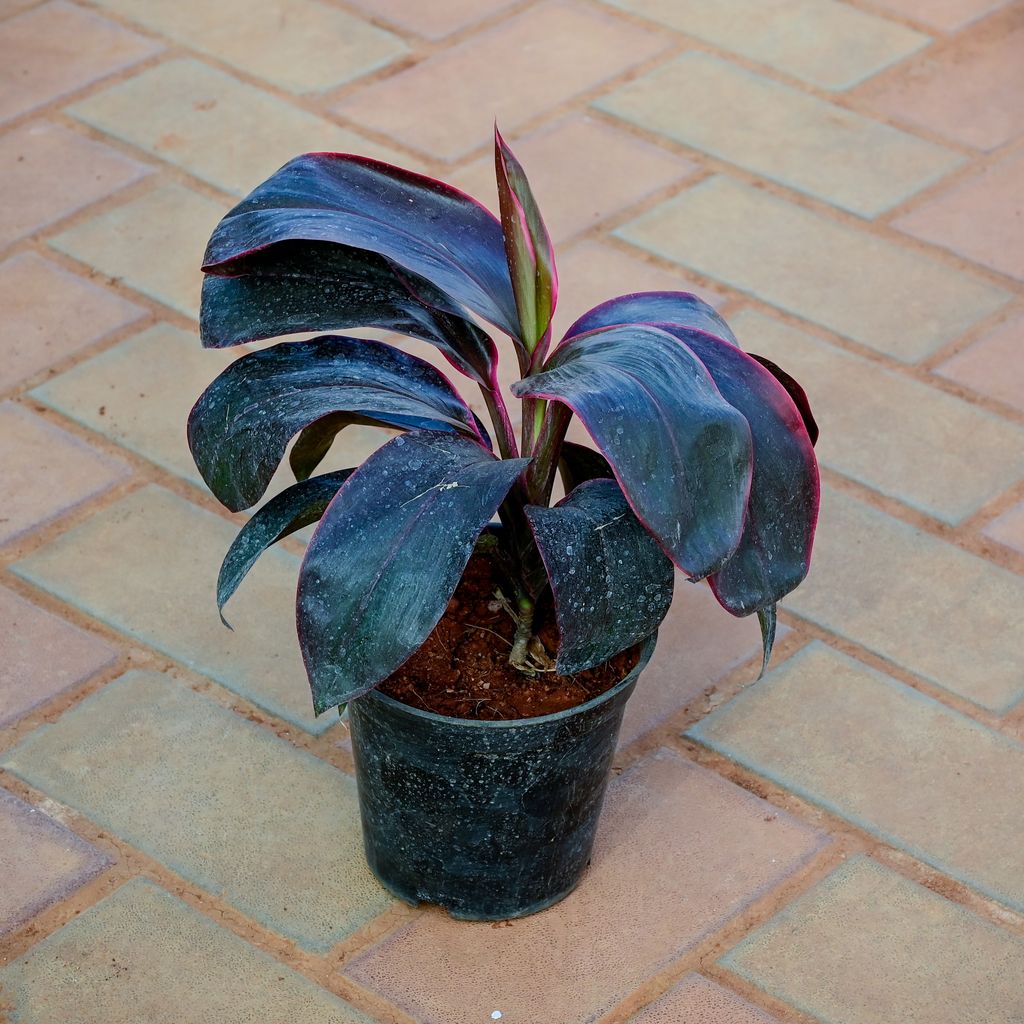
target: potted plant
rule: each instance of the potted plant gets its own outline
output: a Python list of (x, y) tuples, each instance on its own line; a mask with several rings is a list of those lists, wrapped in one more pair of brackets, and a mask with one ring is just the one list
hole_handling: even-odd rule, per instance
[[(688, 292), (651, 292), (618, 296), (588, 311), (552, 346), (557, 279), (551, 243), (522, 168), (496, 130), (495, 159), (501, 218), (445, 183), (361, 156), (313, 152), (290, 161), (227, 214), (209, 239), (200, 327), (204, 346), (218, 348), (307, 331), (380, 328), (427, 342), (481, 391), (495, 440), (446, 377), (427, 362), (388, 344), (334, 334), (285, 342), (245, 354), (213, 381), (190, 413), (187, 437), (198, 468), (215, 496), (233, 512), (255, 506), (287, 452), (296, 482), (253, 513), (225, 556), (216, 591), (220, 610), (265, 547), (318, 520), (297, 580), (297, 631), (317, 713), (348, 704), (368, 863), (385, 886), (405, 900), (435, 902), (461, 918), (495, 919), (523, 915), (550, 905), (573, 889), (587, 863), (625, 702), (651, 652), (671, 599), (675, 565), (695, 581), (706, 580), (728, 613), (760, 617), (766, 666), (775, 633), (776, 602), (805, 578), (809, 562), (819, 496), (814, 422), (801, 387), (773, 363), (744, 353), (717, 311)], [(356, 469), (313, 475), (339, 432), (356, 422), (401, 430)], [(483, 322), (508, 335), (520, 370), (521, 434), (517, 436), (497, 378), (497, 348)], [(573, 415), (593, 438), (594, 450), (565, 440)], [(567, 496), (551, 504), (558, 473)]]

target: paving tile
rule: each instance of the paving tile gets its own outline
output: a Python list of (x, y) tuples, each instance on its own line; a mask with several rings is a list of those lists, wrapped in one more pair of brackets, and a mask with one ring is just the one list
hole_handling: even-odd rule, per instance
[(37, 729), (3, 759), (6, 766), (23, 779), (114, 832), (183, 877), (220, 896), (251, 918), (312, 950), (322, 952), (382, 911), (391, 901), (364, 863), (355, 782), (338, 770), (166, 676), (133, 670), (63, 715), (57, 723)]
[[(681, 574), (677, 574), (674, 601), (666, 619), (661, 625), (655, 654), (640, 678), (626, 708), (619, 740), (620, 747), (626, 746), (698, 697), (740, 664), (756, 655), (761, 649), (760, 633), (756, 618), (737, 619), (723, 610), (706, 586), (696, 586), (686, 583)], [(785, 634), (785, 626), (780, 626), (780, 636)]]
[(67, 95), (108, 75), (132, 65), (160, 51), (161, 45), (92, 12), (62, 0), (54, 1), (5, 19), (0, 26), (0, 121), (6, 121)]
[(1024, 942), (959, 906), (863, 856), (852, 859), (762, 927), (722, 959), (725, 966), (826, 1024), (877, 1024), (881, 1019), (909, 1024), (985, 1024), (1020, 1021), (1021, 993), (1024, 988)]
[[(666, 187), (696, 173), (696, 164), (584, 115), (576, 114), (523, 138), (510, 143), (526, 169), (552, 238), (557, 243), (580, 233)], [(497, 211), (498, 205), (493, 156), (488, 155), (477, 160), (449, 180)]]
[(11, 570), (109, 625), (136, 638), (310, 732), (320, 733), (337, 720), (329, 714), (315, 720), (295, 633), (294, 598), (299, 559), (278, 547), (265, 553), (225, 612), (235, 630), (227, 630), (218, 618), (214, 594), (219, 565), (238, 530), (231, 523), (156, 486), (147, 486), (110, 506), (15, 566)]
[(585, 240), (567, 249), (558, 259), (559, 289), (559, 303), (555, 318), (555, 337), (559, 339), (579, 316), (600, 303), (615, 296), (634, 292), (663, 290), (693, 292), (714, 306), (721, 307), (727, 300), (721, 292), (695, 281), (683, 272), (659, 266), (625, 249), (601, 240)]
[[(700, 52), (691, 52), (598, 100), (596, 106), (626, 120), (869, 219), (885, 211), (961, 165), (964, 158), (954, 152)], [(744, 110), (742, 129), (737, 126), (734, 111)]]
[(0, 728), (9, 725), (36, 707), (78, 684), (114, 662), (118, 651), (99, 638), (74, 626), (21, 598), (6, 588), (0, 586), (0, 633), (3, 637), (3, 657), (0, 661)]
[(776, 1020), (730, 991), (698, 974), (689, 974), (664, 996), (631, 1019), (631, 1024), (727, 1024), (773, 1024)]
[(873, 0), (874, 6), (891, 12), (896, 15), (906, 17), (947, 32), (953, 32), (982, 17), (1007, 5), (1008, 0)]
[(226, 205), (175, 184), (167, 184), (66, 231), (49, 240), (54, 248), (87, 264), (187, 316), (197, 317), (202, 279), (200, 268), (207, 241), (215, 226), (227, 211)]
[(611, 784), (592, 866), (578, 890), (553, 908), (503, 928), (455, 921), (439, 912), (424, 915), (350, 964), (345, 973), (384, 995), (424, 1024), (486, 1020), (496, 1007), (510, 1020), (544, 1024), (578, 1024), (593, 1021), (636, 987), (795, 869), (819, 848), (823, 837), (742, 789), (664, 749), (639, 763)]
[(4, 885), (0, 890), (0, 935), (9, 932), (48, 906), (61, 900), (112, 863), (106, 855), (40, 811), (4, 790), (0, 790), (0, 848), (3, 852)]
[(509, 10), (518, 4), (520, 0), (433, 0), (427, 5), (418, 0), (352, 0), (353, 6), (376, 18), (383, 19), (406, 31), (410, 31), (432, 40), (440, 39), (473, 25), (484, 19)]
[(218, 59), (256, 77), (298, 94), (335, 88), (389, 64), (406, 53), (406, 46), (398, 37), (332, 5), (311, 0), (265, 0), (257, 5), (244, 0), (219, 0), (215, 5), (202, 0), (178, 0), (174, 3), (153, 3), (148, 0), (100, 0), (102, 6), (133, 20), (188, 47)]
[(1024, 150), (999, 162), (980, 174), (959, 184), (894, 221), (896, 227), (916, 237), (945, 247), (962, 256), (1024, 281)]
[(341, 115), (395, 138), (413, 148), (447, 160), (457, 159), (480, 147), (490, 145), (492, 117), (510, 135), (521, 124), (610, 79), (660, 52), (666, 46), (663, 38), (572, 0), (549, 0), (428, 58), (411, 68), (359, 90), (336, 108)]
[(1019, 103), (1024, 86), (1024, 62), (1020, 58), (1024, 42), (1024, 10), (1013, 4), (1004, 16), (993, 16), (941, 47), (937, 47), (859, 87), (856, 96), (863, 104), (904, 123), (920, 126), (977, 149), (991, 150), (1024, 132), (1024, 104)]
[[(158, 324), (55, 377), (32, 392), (33, 397), (173, 473), (206, 488), (188, 449), (185, 430), (188, 415), (197, 398), (220, 372), (243, 354), (238, 349), (202, 350), (197, 336), (166, 324)], [(394, 434), (388, 430), (356, 425), (343, 431), (324, 465), (324, 471), (357, 465)], [(295, 482), (284, 465), (272, 482), (267, 494), (273, 494)], [(169, 380), (174, 380), (174, 388), (166, 387)], [(422, 354), (422, 342), (415, 350)]]
[(614, 5), (774, 68), (822, 88), (839, 90), (848, 88), (930, 43), (929, 36), (834, 0), (776, 0), (770, 4), (759, 0), (606, 0)]
[(1024, 315), (1018, 314), (959, 353), (938, 366), (934, 372), (985, 395), (1024, 411)]
[(16, 1019), (39, 1024), (175, 1024), (185, 1021), (207, 1021), (222, 1024), (252, 1024), (257, 1021), (297, 1024), (369, 1024), (364, 1016), (268, 954), (251, 945), (147, 880), (135, 878), (1, 971), (0, 978)]
[(1013, 507), (991, 522), (983, 531), (986, 536), (1019, 552), (1024, 555), (1024, 502)]
[(1024, 746), (863, 664), (815, 641), (763, 680), (691, 728), (688, 734), (765, 776), (1009, 906), (1024, 910), (1024, 823), (1019, 814), (1015, 781), (1024, 769)]
[(1024, 579), (889, 516), (846, 494), (825, 488), (811, 571), (804, 583), (786, 599), (786, 608), (883, 656), (943, 688), (994, 711), (1003, 712), (1024, 696), (1016, 613), (1024, 602)]
[(619, 228), (615, 233), (623, 239), (742, 290), (855, 341), (906, 362), (918, 361), (956, 338), (1007, 302), (1008, 293), (968, 273), (955, 271), (929, 257), (838, 222), (722, 176), (714, 176)]
[[(45, 123), (29, 123), (0, 138), (0, 167), (4, 167), (5, 203), (0, 209), (0, 244), (11, 243), (67, 216), (149, 173), (147, 168), (112, 149), (59, 126)], [(68, 167), (74, 167), (74, 173), (68, 174)]]
[(404, 158), (336, 125), (193, 59), (181, 59), (164, 63), (72, 106), (68, 111), (82, 121), (183, 168), (216, 187), (243, 196), (282, 165), (300, 153), (314, 151), (355, 152), (398, 163)]
[(751, 309), (732, 318), (732, 325), (745, 348), (766, 356), (795, 374), (808, 393), (822, 432), (816, 455), (825, 466), (948, 523), (957, 524), (1024, 477), (1024, 429), (952, 396), (831, 345)]
[(32, 252), (23, 252), (0, 263), (0, 307), (5, 311), (0, 326), (0, 344), (5, 355), (0, 367), (0, 389), (6, 389), (142, 317), (143, 310), (108, 291), (66, 271)]
[(0, 519), (0, 543), (6, 543), (59, 517), (127, 477), (130, 471), (123, 463), (93, 449), (75, 437), (11, 402), (0, 403), (0, 469), (3, 477), (5, 498)]

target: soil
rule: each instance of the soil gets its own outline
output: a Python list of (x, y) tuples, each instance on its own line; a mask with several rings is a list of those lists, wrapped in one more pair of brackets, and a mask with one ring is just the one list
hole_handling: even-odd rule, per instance
[[(384, 693), (410, 706), (450, 717), (484, 720), (507, 720), (534, 717), (573, 708), (605, 692), (625, 677), (639, 660), (640, 644), (625, 650), (604, 664), (575, 675), (562, 676), (552, 671), (528, 676), (508, 664), (516, 623), (495, 596), (497, 590), (508, 596), (512, 590), (503, 583), (493, 560), (488, 555), (474, 554), (444, 615), (422, 647), (378, 688)], [(550, 601), (540, 601), (535, 614), (534, 631), (554, 660), (558, 646), (558, 630)]]

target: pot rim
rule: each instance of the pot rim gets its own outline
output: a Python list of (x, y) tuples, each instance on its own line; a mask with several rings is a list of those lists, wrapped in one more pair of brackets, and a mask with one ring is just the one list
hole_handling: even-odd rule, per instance
[(544, 715), (518, 719), (494, 720), (466, 719), (442, 715), (410, 706), (373, 688), (355, 700), (370, 697), (405, 714), (432, 722), (471, 728), (500, 729), (513, 729), (553, 723), (587, 711), (611, 699), (633, 684), (650, 661), (657, 639), (657, 629), (642, 645), (639, 660), (624, 678), (604, 692), (582, 704)]

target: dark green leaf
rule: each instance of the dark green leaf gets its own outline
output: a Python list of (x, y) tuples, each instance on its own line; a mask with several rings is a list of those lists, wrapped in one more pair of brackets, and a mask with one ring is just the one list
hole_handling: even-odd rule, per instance
[(308, 547), (300, 573), (297, 610), (299, 638), (317, 713), (363, 694), (389, 675), (420, 647), (443, 614), (482, 531), (529, 460), (499, 460), (474, 441), (458, 435), (423, 431), (400, 436), (379, 449), (355, 472), (326, 511)]
[(383, 343), (328, 335), (309, 341), (287, 342), (241, 357), (216, 378), (196, 403), (188, 422), (188, 441), (197, 466), (214, 495), (233, 512), (246, 508), (259, 500), (282, 459), (290, 439), (303, 428), (332, 412), (347, 413), (375, 423), (409, 429), (453, 430), (486, 442), (478, 421), (444, 376), (424, 361)]
[(526, 511), (550, 580), (560, 636), (557, 670), (564, 675), (579, 672), (603, 663), (621, 651), (653, 634), (669, 609), (675, 576), (671, 562), (636, 518), (615, 480), (593, 479), (580, 485), (555, 507), (527, 506)]
[(223, 615), (223, 608), (264, 550), (278, 541), (319, 520), (330, 501), (354, 470), (349, 469), (315, 477), (293, 485), (270, 500), (245, 523), (233, 541), (221, 565), (217, 586), (217, 605), (223, 622), (228, 625)]

